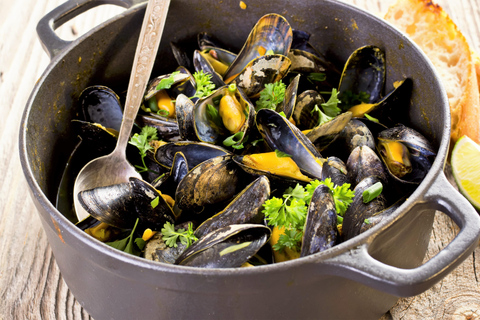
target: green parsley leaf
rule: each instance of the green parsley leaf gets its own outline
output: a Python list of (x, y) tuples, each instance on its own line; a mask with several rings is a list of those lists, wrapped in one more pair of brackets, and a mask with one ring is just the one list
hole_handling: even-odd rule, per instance
[(271, 247), (276, 251), (281, 252), (287, 247), (291, 248), (291, 249), (296, 251), (300, 251), (301, 247), (301, 243), (303, 235), (303, 232), (299, 230), (295, 229), (286, 229), (284, 234), (280, 235), (278, 242)]
[(281, 158), (288, 157), (292, 157), (292, 156), (288, 154), (277, 149), (275, 149), (275, 151), (276, 157)]
[(228, 147), (232, 147), (236, 149), (239, 149), (243, 148), (243, 144), (239, 144), (242, 140), (244, 136), (244, 132), (240, 131), (228, 137), (223, 141), (223, 145), (227, 146)]
[(328, 101), (324, 103), (320, 104), (323, 108), (325, 114), (330, 117), (334, 117), (341, 113), (342, 110), (338, 107), (338, 104), (342, 102), (338, 99), (338, 93), (336, 88), (332, 89), (331, 95)]
[(215, 90), (215, 85), (211, 80), (212, 75), (207, 73), (205, 73), (201, 70), (196, 72), (193, 75), (196, 85), (196, 91), (195, 95), (190, 98), (202, 98), (208, 96), (213, 93), (214, 88)]
[(137, 239), (144, 240), (140, 238), (133, 240), (133, 236), (139, 220), (138, 217), (133, 228), (130, 234), (130, 235), (123, 239), (118, 240), (111, 242), (106, 242), (106, 244), (112, 247), (125, 252), (133, 255), (140, 256), (141, 252), (142, 251), (145, 244), (141, 245), (143, 244)]
[(178, 240), (188, 248), (192, 243), (198, 240), (198, 239), (194, 234), (192, 222), (188, 224), (188, 229), (186, 230), (182, 228), (175, 231), (175, 226), (169, 222), (166, 222), (161, 230), (162, 235), (163, 235), (162, 239), (164, 240), (166, 245), (170, 247), (178, 247), (177, 242)]
[(172, 73), (171, 73), (169, 77), (167, 78), (162, 79), (156, 87), (156, 90), (160, 91), (161, 90), (166, 89), (170, 89), (171, 87), (174, 83), (174, 78), (178, 73), (179, 75), (180, 71), (176, 71)]
[(153, 149), (149, 142), (154, 140), (158, 140), (157, 129), (153, 127), (149, 126), (142, 127), (141, 134), (135, 133), (129, 141), (129, 144), (136, 146), (139, 150), (143, 166), (135, 166), (140, 173), (150, 170), (146, 166), (144, 159), (147, 155), (147, 151)]
[(283, 102), (285, 95), (286, 85), (282, 81), (278, 81), (274, 83), (265, 84), (265, 88), (260, 92), (260, 96), (256, 103), (256, 111), (259, 111), (261, 109), (270, 109), (275, 110), (278, 105)]
[(258, 139), (253, 141), (252, 140), (251, 145), (255, 147), (258, 143), (263, 141), (263, 139)]
[(343, 216), (350, 205), (352, 203), (354, 195), (354, 191), (350, 189), (351, 185), (349, 183), (345, 183), (341, 186), (337, 186), (333, 189), (333, 193), (337, 215), (339, 215)]
[(318, 113), (318, 121), (317, 126), (319, 126), (332, 120), (334, 117), (327, 116), (327, 115), (322, 112), (318, 106), (319, 105), (315, 105), (313, 109), (311, 110), (311, 114)]

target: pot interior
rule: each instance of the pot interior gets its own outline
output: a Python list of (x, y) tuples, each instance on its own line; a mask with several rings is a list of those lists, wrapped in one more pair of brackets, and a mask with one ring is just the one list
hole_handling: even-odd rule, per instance
[[(434, 73), (418, 49), (389, 25), (366, 14), (360, 10), (335, 1), (301, 1), (293, 5), (287, 0), (253, 2), (243, 11), (238, 5), (238, 1), (204, 1), (192, 2), (184, 0), (175, 0), (171, 4), (152, 77), (171, 72), (178, 66), (168, 44), (173, 41), (192, 51), (196, 48), (196, 34), (205, 31), (212, 34), (226, 45), (232, 52), (238, 52), (256, 21), (264, 14), (274, 12), (284, 15), (294, 29), (311, 32), (310, 43), (341, 69), (351, 52), (364, 45), (376, 45), (385, 51), (387, 63), (386, 92), (392, 90), (394, 82), (408, 77), (413, 80), (413, 90), (410, 106), (405, 106), (405, 111), (408, 115), (409, 125), (428, 137), (439, 151), (436, 162), (443, 162), (447, 146), (446, 131), (449, 127), (448, 109), (443, 92), (431, 90), (440, 87)], [(77, 101), (82, 89), (92, 85), (105, 85), (120, 93), (126, 90), (137, 40), (143, 18), (145, 4), (131, 9), (98, 27), (74, 42), (53, 60), (38, 83), (29, 101), (23, 123), (24, 139), (22, 146), (26, 155), (27, 179), (37, 185), (41, 193), (37, 196), (54, 204), (58, 186), (65, 164), (75, 145), (75, 138), (70, 127), (70, 121), (78, 116), (79, 108)], [(52, 210), (52, 214), (58, 215), (58, 211)]]

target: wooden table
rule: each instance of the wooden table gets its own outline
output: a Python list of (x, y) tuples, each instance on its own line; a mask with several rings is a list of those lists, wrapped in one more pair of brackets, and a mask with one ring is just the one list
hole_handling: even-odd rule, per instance
[[(18, 1), (0, 0), (0, 114), (0, 173), (0, 319), (83, 319), (90, 318), (71, 294), (61, 276), (28, 191), (18, 156), (18, 135), (20, 119), (28, 97), (38, 79), (50, 61), (38, 41), (35, 28), (40, 18), (65, 0), (24, 0)], [(429, 290), (415, 297), (401, 299), (382, 319), (480, 319), (480, 296), (479, 277), (480, 263), (476, 258), (480, 253), (479, 248), (453, 272)], [(473, 49), (480, 53), (480, 3), (476, 0), (438, 0), (439, 4), (448, 12), (469, 41)], [(89, 11), (60, 28), (57, 33), (65, 39), (70, 40), (125, 9), (107, 5)], [(426, 259), (434, 255), (454, 237), (456, 230), (455, 223), (438, 212)], [(382, 17), (392, 0), (349, 0), (344, 2), (356, 4)], [(251, 0), (243, 0), (247, 5)]]

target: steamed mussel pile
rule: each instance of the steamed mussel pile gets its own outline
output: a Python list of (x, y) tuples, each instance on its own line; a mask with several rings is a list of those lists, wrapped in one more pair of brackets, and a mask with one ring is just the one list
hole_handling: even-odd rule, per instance
[[(144, 100), (127, 152), (130, 162), (136, 165), (143, 179), (131, 178), (129, 182), (79, 192), (79, 200), (90, 216), (81, 218), (77, 225), (96, 238), (122, 250), (161, 262), (200, 267), (237, 267), (278, 262), (323, 251), (372, 227), (393, 213), (422, 180), (434, 160), (435, 152), (428, 140), (415, 130), (406, 126), (412, 83), (410, 79), (396, 79), (393, 90), (385, 94), (386, 62), (383, 49), (370, 45), (355, 49), (340, 71), (309, 43), (309, 33), (293, 29), (283, 16), (271, 13), (261, 18), (253, 28), (240, 52), (227, 51), (211, 34), (198, 34), (198, 49), (189, 55), (173, 42), (171, 47), (179, 66), (174, 72), (153, 78), (147, 87)], [(122, 102), (115, 92), (104, 86), (92, 86), (83, 91), (79, 100), (84, 119), (72, 121), (82, 140), (75, 149), (87, 148), (91, 158), (113, 151), (122, 115)]]

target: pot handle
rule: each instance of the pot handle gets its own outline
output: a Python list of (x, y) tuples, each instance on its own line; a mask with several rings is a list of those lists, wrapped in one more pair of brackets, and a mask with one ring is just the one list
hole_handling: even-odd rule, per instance
[(62, 4), (44, 16), (39, 22), (36, 29), (43, 48), (50, 58), (52, 59), (72, 42), (60, 38), (55, 34), (55, 30), (62, 25), (72, 19), (84, 12), (92, 8), (105, 4), (111, 4), (120, 6), (128, 9), (133, 6), (148, 0), (71, 0)]
[[(435, 179), (425, 194), (422, 200), (412, 206), (405, 216), (405, 218), (412, 214), (421, 214), (421, 211), (435, 209), (447, 214), (460, 228), (458, 235), (440, 252), (421, 266), (411, 269), (402, 269), (385, 264), (373, 258), (368, 252), (369, 246), (375, 237), (354, 249), (322, 262), (332, 267), (334, 275), (347, 278), (393, 295), (406, 297), (419, 294), (427, 290), (444, 277), (468, 257), (477, 246), (480, 236), (480, 219), (478, 214), (471, 204), (449, 183), (442, 171)], [(389, 232), (387, 228), (382, 232)]]

